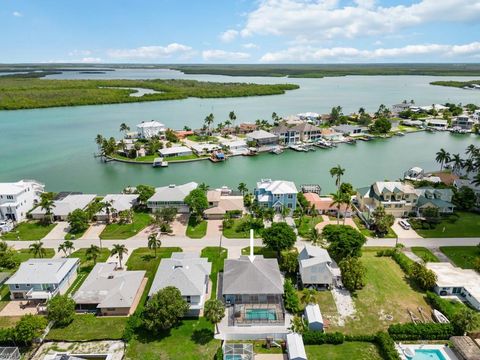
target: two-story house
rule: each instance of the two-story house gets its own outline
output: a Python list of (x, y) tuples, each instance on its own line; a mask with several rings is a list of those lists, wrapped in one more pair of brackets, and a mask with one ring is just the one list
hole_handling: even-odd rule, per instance
[(315, 142), (321, 138), (321, 129), (318, 127), (307, 122), (303, 122), (297, 123), (292, 124), (287, 122), (284, 122), (277, 126), (272, 129), (272, 133), (278, 136), (281, 143), (288, 145), (295, 144), (299, 142)]
[(340, 277), (340, 272), (337, 266), (333, 266), (333, 262), (327, 250), (317, 246), (306, 245), (303, 250), (299, 254), (298, 258), (299, 266), (299, 272), (303, 286), (306, 287), (313, 287), (317, 289), (328, 289), (332, 287), (337, 279)]
[(474, 119), (467, 115), (460, 115), (453, 119), (451, 125), (451, 126), (460, 128), (464, 130), (471, 130), (476, 123)]
[(297, 196), (298, 191), (295, 184), (291, 181), (262, 179), (257, 185), (254, 191), (254, 196), (260, 207), (273, 208), (276, 212), (281, 212), (283, 208), (291, 209), (289, 210), (293, 212), (296, 208)]
[(153, 196), (147, 200), (147, 205), (153, 212), (159, 209), (169, 207), (175, 207), (179, 213), (189, 213), (189, 207), (184, 201), (185, 198), (190, 192), (198, 187), (198, 184), (195, 182), (190, 182), (185, 184), (179, 185), (172, 184), (167, 186), (161, 187), (156, 188)]
[(161, 139), (165, 138), (165, 134), (167, 129), (164, 124), (161, 123), (157, 121), (151, 120), (153, 121), (145, 121), (137, 125), (137, 132), (139, 137), (143, 139), (150, 139), (153, 137), (157, 137)]
[(20, 222), (26, 219), (27, 213), (38, 204), (40, 200), (40, 196), (44, 191), (44, 185), (34, 180), (22, 180), (12, 183), (0, 183), (0, 220), (11, 220), (15, 222)]

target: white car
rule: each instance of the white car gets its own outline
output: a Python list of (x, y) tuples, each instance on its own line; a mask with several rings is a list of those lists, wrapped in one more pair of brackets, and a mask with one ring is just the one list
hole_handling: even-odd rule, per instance
[(403, 229), (407, 230), (411, 229), (411, 226), (407, 220), (402, 219), (399, 222), (399, 224)]

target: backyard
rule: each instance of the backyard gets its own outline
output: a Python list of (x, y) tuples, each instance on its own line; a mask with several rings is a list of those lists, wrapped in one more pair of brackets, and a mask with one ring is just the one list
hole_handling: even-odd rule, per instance
[(302, 237), (307, 237), (311, 229), (312, 229), (319, 223), (323, 221), (323, 220), (322, 216), (318, 215), (319, 216), (309, 216), (305, 215), (297, 219), (295, 219), (295, 223), (298, 231), (298, 235)]
[(212, 281), (211, 298), (216, 298), (217, 280), (218, 272), (223, 271), (224, 265), (224, 261), (227, 257), (228, 253), (228, 249), (217, 247), (207, 247), (201, 250), (201, 257), (206, 257), (212, 264), (212, 269), (210, 277), (211, 281)]
[(440, 250), (453, 261), (456, 266), (466, 269), (473, 269), (474, 267), (475, 259), (480, 258), (480, 247), (476, 246), (450, 246), (446, 247), (440, 247)]
[(199, 223), (194, 216), (190, 216), (189, 220), (188, 221), (188, 225), (186, 231), (186, 235), (187, 237), (197, 239), (202, 238), (206, 235), (207, 229), (207, 221), (202, 219)]
[(127, 224), (112, 223), (107, 225), (100, 235), (100, 239), (126, 239), (133, 236), (137, 234), (142, 230), (151, 224), (153, 220), (149, 213), (138, 212), (134, 212), (132, 222)]
[(442, 218), (439, 224), (436, 225), (434, 229), (425, 229), (415, 222), (411, 222), (413, 227), (419, 235), (425, 238), (436, 238), (459, 237), (480, 237), (480, 214), (469, 212), (457, 211), (455, 214)]
[(1, 239), (6, 240), (40, 240), (44, 237), (54, 228), (56, 224), (45, 225), (38, 221), (29, 221), (27, 222), (23, 222), (19, 224), (11, 231), (1, 236)]
[(382, 358), (374, 344), (365, 342), (344, 342), (343, 344), (337, 345), (331, 345), (327, 344), (321, 345), (309, 345), (305, 346), (307, 356), (309, 360), (324, 360), (322, 359), (337, 360), (351, 359), (360, 360), (381, 360)]
[[(265, 259), (266, 258), (277, 258), (277, 255), (276, 251), (265, 247), (259, 246), (255, 246), (254, 249), (254, 255), (263, 255)], [(250, 253), (250, 247), (244, 247), (246, 248), (242, 248), (241, 253), (243, 255), (249, 255)]]

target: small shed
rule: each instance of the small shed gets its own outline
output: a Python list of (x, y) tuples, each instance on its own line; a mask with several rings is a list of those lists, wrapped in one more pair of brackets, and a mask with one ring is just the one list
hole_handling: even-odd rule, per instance
[(289, 333), (286, 337), (287, 347), (287, 351), (289, 360), (307, 360), (306, 352), (305, 349), (302, 336), (300, 334), (294, 333)]
[(309, 304), (305, 307), (304, 314), (305, 319), (309, 325), (309, 329), (315, 331), (323, 331), (324, 327), (323, 317), (322, 316), (319, 305), (317, 304)]

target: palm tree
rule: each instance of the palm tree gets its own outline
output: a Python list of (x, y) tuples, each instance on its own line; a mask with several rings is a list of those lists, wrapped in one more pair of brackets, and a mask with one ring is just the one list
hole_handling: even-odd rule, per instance
[(330, 169), (330, 174), (331, 176), (336, 178), (335, 183), (338, 189), (340, 188), (341, 182), (341, 178), (345, 173), (345, 169), (343, 168), (339, 165), (337, 165), (337, 166)]
[(97, 134), (95, 138), (95, 143), (97, 144), (99, 151), (100, 151), (104, 142), (104, 138), (101, 134)]
[(452, 168), (453, 173), (458, 173), (459, 169), (461, 169), (463, 165), (463, 161), (460, 156), (459, 154), (453, 154), (451, 160), (449, 161), (453, 162), (453, 170)]
[(247, 185), (243, 182), (239, 183), (239, 184), (237, 188), (239, 192), (240, 191), (242, 193), (242, 197), (248, 190), (248, 189)]
[(111, 256), (117, 255), (119, 262), (119, 268), (122, 268), (122, 264), (123, 256), (126, 254), (128, 254), (128, 249), (122, 244), (114, 244), (112, 249), (111, 252)]
[(317, 295), (317, 291), (313, 289), (310, 289), (304, 288), (301, 295), (301, 303), (305, 305), (318, 303), (317, 302), (316, 295)]
[(210, 134), (210, 127), (213, 123), (214, 121), (214, 117), (213, 113), (211, 113), (205, 118), (204, 122), (207, 127), (208, 133), (209, 136)]
[(198, 187), (200, 189), (205, 192), (207, 192), (209, 189), (210, 188), (208, 184), (207, 186), (207, 184), (202, 182)]
[(153, 249), (155, 253), (155, 258), (157, 255), (157, 248), (160, 248), (162, 244), (160, 238), (159, 240), (158, 235), (157, 233), (153, 233), (149, 235), (148, 240), (148, 247), (151, 251)]
[(473, 184), (479, 186), (480, 186), (480, 172), (476, 174), (472, 181)]
[(43, 246), (43, 242), (39, 241), (35, 241), (37, 242), (33, 243), (29, 246), (29, 250), (34, 256), (35, 257), (42, 258), (46, 256), (46, 251), (44, 247)]
[(463, 167), (467, 173), (467, 175), (475, 170), (475, 165), (474, 161), (471, 157), (463, 161)]
[(100, 248), (97, 246), (92, 244), (89, 248), (86, 249), (85, 254), (87, 260), (93, 260), (94, 264), (96, 264), (97, 259), (100, 254)]
[(126, 123), (122, 123), (120, 126), (120, 132), (124, 132), (126, 136), (126, 132), (130, 130), (130, 128)]
[(47, 196), (42, 196), (40, 203), (40, 208), (45, 211), (45, 216), (44, 220), (46, 224), (51, 224), (52, 222), (52, 210), (55, 206), (54, 200), (51, 197)]
[(314, 245), (316, 245), (321, 242), (322, 238), (320, 232), (314, 227), (312, 228), (311, 228), (308, 234), (307, 239)]
[(341, 205), (345, 203), (345, 195), (339, 192), (332, 194), (332, 206), (336, 206), (337, 210), (337, 225), (339, 224), (340, 212)]
[(476, 148), (474, 144), (472, 144), (468, 146), (466, 150), (466, 154), (469, 155), (470, 158), (472, 158), (474, 157), (479, 153), (480, 149)]
[(213, 324), (214, 324), (216, 328), (216, 332), (218, 333), (218, 323), (222, 320), (225, 315), (225, 308), (222, 301), (219, 300), (215, 298), (213, 299), (209, 299), (209, 300), (205, 302), (204, 309), (204, 317), (208, 320)]
[(345, 210), (344, 216), (343, 219), (343, 225), (345, 225), (346, 218), (346, 214), (350, 208), (352, 204), (352, 199), (350, 195), (351, 194), (343, 194), (343, 204), (346, 205)]
[(449, 162), (450, 160), (450, 154), (447, 152), (442, 148), (436, 153), (436, 157), (435, 159), (441, 166), (441, 172), (443, 169), (444, 164)]
[(229, 121), (233, 126), (234, 130), (235, 128), (235, 122), (237, 118), (235, 113), (234, 111), (230, 111), (229, 116)]
[(282, 206), (281, 211), (281, 215), (284, 220), (290, 213), (291, 212), (289, 208), (285, 206)]
[(111, 222), (111, 216), (115, 211), (115, 209), (113, 207), (113, 201), (105, 201), (100, 203), (101, 207), (100, 208), (101, 210), (105, 210), (105, 212), (107, 216), (107, 224), (110, 224)]
[(65, 248), (65, 244), (63, 243), (59, 245), (58, 248), (58, 252), (63, 251), (65, 258), (67, 255), (67, 249)]
[(75, 249), (73, 242), (69, 240), (65, 240), (67, 241), (64, 241), (63, 245), (64, 245), (66, 252), (67, 250), (70, 256), (71, 254)]

